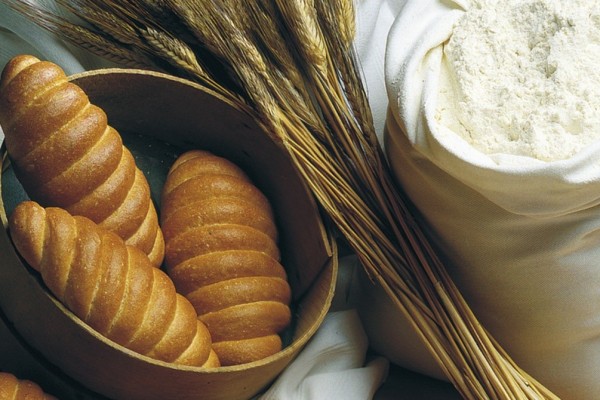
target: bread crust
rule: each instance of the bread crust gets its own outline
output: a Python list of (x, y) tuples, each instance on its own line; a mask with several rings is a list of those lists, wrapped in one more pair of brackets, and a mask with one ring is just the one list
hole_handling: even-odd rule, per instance
[(53, 396), (44, 392), (38, 384), (32, 381), (25, 379), (19, 379), (13, 374), (5, 372), (0, 372), (0, 399), (21, 400), (55, 400), (57, 399)]
[(291, 321), (290, 301), (291, 291), (284, 268), (280, 263), (280, 251), (277, 245), (278, 234), (273, 212), (267, 199), (240, 168), (227, 160), (205, 151), (193, 150), (181, 155), (172, 166), (163, 189), (161, 205), (161, 220), (166, 244), (165, 265), (178, 290), (188, 298), (211, 333), (214, 349), (223, 365), (235, 365), (259, 360), (281, 350), (282, 342), (278, 334), (288, 327)]
[(155, 266), (161, 266), (164, 255), (164, 242), (155, 207), (150, 197), (150, 189), (146, 178), (136, 165), (133, 156), (123, 144), (120, 134), (108, 124), (107, 116), (102, 109), (90, 103), (88, 96), (82, 89), (67, 79), (63, 70), (55, 64), (27, 55), (19, 55), (10, 60), (3, 70), (0, 80), (0, 124), (4, 132), (6, 147), (16, 175), (30, 198), (43, 205), (64, 208), (72, 214), (86, 216), (98, 224), (118, 234), (130, 245), (137, 247), (150, 256)]
[(32, 201), (24, 201), (17, 206), (9, 218), (9, 229), (12, 241), (19, 253), (31, 267), (40, 272), (43, 280), (53, 294), (73, 313), (103, 336), (131, 350), (162, 361), (197, 366), (215, 364), (215, 358), (212, 354), (210, 332), (199, 319), (191, 303), (176, 291), (173, 282), (162, 270), (154, 267), (147, 255), (137, 248), (126, 244), (119, 236), (102, 228), (86, 217), (70, 215), (66, 210), (55, 207), (44, 208)]

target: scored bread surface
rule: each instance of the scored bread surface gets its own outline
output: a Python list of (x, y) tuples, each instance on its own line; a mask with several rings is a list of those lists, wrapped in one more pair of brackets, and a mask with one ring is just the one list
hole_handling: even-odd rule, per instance
[(53, 396), (44, 392), (38, 384), (32, 381), (25, 379), (20, 379), (10, 373), (0, 371), (0, 400), (55, 400), (57, 399)]
[(116, 234), (100, 227), (88, 218), (80, 216), (72, 216), (65, 210), (55, 207), (44, 208), (32, 201), (24, 201), (17, 206), (9, 218), (9, 229), (12, 240), (19, 253), (31, 267), (40, 272), (43, 280), (53, 294), (76, 315), (102, 335), (131, 350), (162, 361), (195, 366), (218, 367), (218, 358), (212, 353), (210, 333), (204, 323), (199, 320), (192, 304), (176, 291), (172, 281), (163, 271), (153, 266), (147, 255), (135, 247), (128, 245)]
[(223, 365), (236, 365), (258, 360), (280, 351), (282, 347), (281, 333), (291, 322), (290, 304), (291, 292), (284, 269), (280, 262), (280, 251), (277, 244), (278, 234), (272, 209), (267, 199), (242, 170), (230, 161), (206, 151), (192, 150), (181, 155), (171, 167), (162, 192), (161, 209), (161, 223), (165, 239), (165, 265), (178, 290), (188, 298), (211, 333), (214, 349)]
[(10, 60), (3, 70), (0, 80), (0, 124), (4, 132), (7, 151), (16, 175), (30, 198), (44, 206), (54, 206), (64, 208), (72, 214), (86, 216), (101, 226), (118, 234), (128, 244), (139, 248), (150, 257), (156, 267), (162, 263), (164, 255), (164, 242), (155, 207), (150, 196), (150, 189), (146, 178), (137, 166), (131, 153), (123, 144), (120, 134), (108, 124), (107, 116), (102, 109), (90, 103), (88, 96), (80, 87), (68, 81), (63, 70), (55, 64), (27, 55), (19, 55)]

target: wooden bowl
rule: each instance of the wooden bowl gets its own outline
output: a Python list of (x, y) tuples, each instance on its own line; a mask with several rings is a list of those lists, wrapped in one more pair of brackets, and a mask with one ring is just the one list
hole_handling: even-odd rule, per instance
[(27, 198), (14, 175), (3, 149), (3, 172), (0, 178), (0, 216), (3, 226), (0, 232), (0, 306), (8, 324), (36, 357), (52, 367), (49, 376), (56, 377), (56, 371), (81, 385), (85, 390), (70, 390), (61, 398), (69, 398), (75, 391), (77, 398), (156, 399), (248, 399), (267, 387), (301, 350), (322, 323), (332, 301), (337, 273), (337, 253), (335, 245), (321, 218), (313, 197), (280, 144), (269, 138), (250, 115), (217, 95), (194, 83), (164, 74), (140, 70), (106, 69), (75, 75), (70, 79), (85, 90), (92, 102), (105, 110), (110, 124), (118, 130), (150, 182), (153, 198), (158, 203), (160, 190), (171, 162), (184, 150), (195, 148), (205, 149), (227, 158), (241, 166), (271, 201), (279, 225), (282, 262), (287, 271), (294, 295), (293, 305), (293, 325), (284, 336), (285, 347), (281, 352), (259, 361), (242, 365), (203, 370), (196, 367), (177, 366), (144, 357), (106, 339), (85, 324), (54, 298), (34, 271), (24, 263), (12, 245), (7, 227), (7, 217), (18, 202)]

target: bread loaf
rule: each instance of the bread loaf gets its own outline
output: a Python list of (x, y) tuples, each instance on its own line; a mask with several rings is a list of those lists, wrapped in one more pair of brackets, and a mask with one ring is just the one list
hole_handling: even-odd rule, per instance
[(279, 262), (280, 255), (277, 243), (277, 230), (271, 207), (265, 196), (255, 187), (243, 171), (231, 162), (207, 152), (194, 150), (185, 153), (178, 158), (170, 170), (163, 188), (161, 204), (161, 223), (166, 242), (165, 265), (178, 290), (187, 297), (194, 306), (200, 318), (207, 326), (213, 339), (213, 347), (223, 365), (236, 365), (261, 359), (281, 350), (282, 342), (279, 333), (287, 327), (291, 320), (289, 305), (291, 293), (283, 266)]
[(195, 366), (218, 366), (217, 358), (212, 352), (210, 335), (205, 325), (199, 321), (192, 305), (176, 291), (172, 281), (162, 270), (154, 267), (146, 255), (135, 247), (126, 245), (117, 235), (100, 227), (87, 218), (79, 216), (72, 216), (65, 210), (53, 207), (45, 208), (32, 201), (24, 201), (16, 207), (9, 219), (9, 230), (16, 249), (32, 268), (40, 272), (43, 280), (53, 294), (71, 311), (99, 333), (119, 344), (136, 352), (162, 361)]
[(155, 207), (150, 197), (150, 188), (144, 175), (137, 167), (130, 151), (124, 147), (119, 133), (108, 124), (107, 117), (103, 110), (91, 104), (82, 89), (68, 81), (62, 69), (53, 63), (41, 61), (32, 56), (22, 55), (11, 59), (2, 72), (0, 83), (0, 124), (4, 132), (7, 151), (19, 180), (31, 199), (45, 206), (54, 206), (64, 208), (74, 215), (86, 216), (103, 227), (116, 233), (130, 245), (136, 246), (147, 254), (156, 266), (161, 265), (164, 255), (164, 243)]
[(39, 385), (29, 380), (19, 379), (14, 375), (6, 372), (0, 372), (0, 400), (56, 400), (56, 398), (44, 392)]

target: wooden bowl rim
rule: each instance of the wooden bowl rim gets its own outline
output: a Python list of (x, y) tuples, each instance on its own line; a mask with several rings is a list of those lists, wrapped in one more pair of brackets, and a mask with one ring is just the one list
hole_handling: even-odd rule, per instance
[[(45, 286), (38, 280), (39, 286), (51, 302), (79, 328), (108, 346), (114, 348), (130, 357), (137, 358), (154, 365), (169, 369), (205, 374), (219, 374), (244, 371), (261, 367), (282, 358), (291, 357), (300, 350), (317, 331), (330, 309), (333, 299), (338, 270), (337, 250), (334, 239), (330, 236), (327, 244), (331, 250), (329, 261), (323, 266), (320, 275), (329, 272), (331, 276), (328, 287), (328, 292), (319, 314), (304, 333), (300, 336), (292, 340), (290, 344), (277, 353), (268, 357), (254, 362), (238, 365), (206, 369), (208, 368), (185, 366), (159, 361), (132, 351), (106, 338), (84, 323), (51, 294)], [(216, 92), (203, 86), (182, 78), (159, 72), (139, 69), (106, 68), (97, 70), (86, 71), (69, 76), (69, 80), (90, 77), (114, 74), (139, 74), (167, 80), (195, 88), (212, 96), (241, 112), (247, 112)], [(4, 233), (7, 237), (8, 223), (3, 196), (0, 195), (0, 219), (4, 228)], [(8, 159), (4, 141), (0, 147), (0, 157), (2, 161), (2, 172), (7, 167)], [(20, 266), (29, 269), (24, 263), (20, 261)], [(0, 175), (0, 192), (2, 188), (2, 179)], [(37, 279), (32, 273), (28, 271), (32, 278)], [(322, 279), (320, 276), (315, 280)]]

